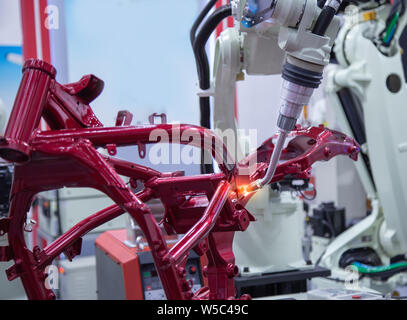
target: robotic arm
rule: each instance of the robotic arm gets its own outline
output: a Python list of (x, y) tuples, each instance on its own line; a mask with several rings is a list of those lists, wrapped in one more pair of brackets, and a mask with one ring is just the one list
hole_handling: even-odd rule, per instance
[[(320, 264), (332, 269), (346, 266), (356, 261), (374, 266), (373, 260), (360, 248), (372, 248), (379, 265), (391, 265), (392, 258), (407, 253), (407, 203), (406, 198), (407, 190), (406, 147), (407, 137), (404, 120), (407, 114), (405, 104), (407, 97), (406, 78), (403, 72), (402, 51), (399, 41), (401, 34), (406, 29), (407, 19), (405, 12), (406, 0), (392, 1), (361, 1), (356, 9), (347, 11), (344, 24), (337, 38), (334, 51), (339, 64), (334, 66), (328, 74), (326, 93), (329, 104), (335, 111), (341, 129), (356, 139), (362, 148), (360, 160), (356, 163), (358, 171), (368, 197), (372, 203), (372, 213), (363, 220), (343, 233), (328, 246)], [(384, 286), (387, 292), (394, 288), (392, 282), (398, 282), (396, 276)], [(395, 269), (393, 275), (401, 270)], [(386, 272), (391, 268), (386, 266)], [(374, 273), (377, 278), (380, 273)]]
[[(277, 165), (286, 136), (294, 127), (303, 106), (307, 103), (314, 89), (300, 85), (305, 82), (308, 87), (313, 82), (315, 87), (318, 86), (324, 66), (328, 64), (332, 45), (339, 28), (339, 19), (335, 17), (326, 29), (324, 36), (311, 33), (322, 11), (316, 1), (246, 1), (231, 1), (232, 14), (236, 22), (235, 26), (225, 29), (217, 39), (215, 51), (213, 77), (210, 90), (203, 92), (201, 96), (213, 95), (214, 99), (213, 118), (214, 128), (221, 131), (221, 135), (231, 129), (235, 134), (235, 149), (237, 162), (247, 155), (249, 143), (244, 135), (240, 136), (240, 131), (235, 120), (236, 81), (244, 80), (244, 72), (248, 75), (274, 75), (281, 74), (285, 61), (287, 66), (282, 95), (280, 122), (285, 132), (280, 135), (280, 145), (275, 148), (273, 166)], [(246, 266), (250, 266), (250, 272), (264, 272), (272, 265), (289, 265), (294, 262), (301, 261), (301, 236), (303, 219), (302, 202), (292, 199), (291, 194), (287, 193), (276, 195), (268, 187), (257, 191), (251, 200), (249, 206), (252, 214), (262, 222), (253, 225), (248, 233), (236, 235), (235, 246), (237, 262), (242, 269)], [(244, 183), (239, 186), (243, 194), (249, 194), (249, 190), (254, 191), (269, 183), (275, 174), (273, 167), (269, 166), (268, 175), (263, 174), (251, 184)], [(284, 255), (273, 256), (271, 248), (278, 247), (283, 242), (287, 249)], [(304, 181), (303, 191), (313, 187)], [(252, 257), (253, 248), (262, 254)], [(301, 94), (293, 93), (287, 90), (298, 90)], [(279, 228), (277, 242), (275, 228)], [(276, 223), (280, 218), (285, 220), (280, 224)], [(281, 234), (288, 234), (286, 240)], [(287, 211), (291, 214), (278, 214)], [(253, 8), (256, 3), (261, 7)], [(328, 8), (326, 12), (334, 12)], [(324, 19), (324, 25), (329, 20)], [(300, 72), (300, 77), (295, 74)], [(290, 112), (294, 113), (290, 118)]]
[(339, 29), (339, 19), (335, 15), (341, 4), (342, 0), (327, 0), (321, 11), (318, 7), (317, 1), (293, 0), (250, 0), (244, 5), (242, 23), (244, 27), (251, 28), (262, 22), (267, 21), (280, 25), (278, 37), (278, 45), (286, 54), (286, 61), (282, 69), (283, 84), (281, 89), (279, 115), (277, 125), (279, 129), (279, 136), (271, 158), (268, 169), (264, 177), (254, 182), (246, 189), (249, 193), (261, 188), (272, 180), (277, 165), (288, 133), (294, 129), (303, 107), (308, 104), (314, 89), (318, 88), (321, 82), (324, 66), (328, 64), (334, 39)]

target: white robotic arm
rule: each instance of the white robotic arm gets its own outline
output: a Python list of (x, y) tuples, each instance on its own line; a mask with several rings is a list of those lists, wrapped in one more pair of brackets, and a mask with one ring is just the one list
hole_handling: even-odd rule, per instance
[(235, 143), (236, 147), (236, 157), (239, 162), (248, 153), (247, 142), (244, 135), (240, 135), (235, 119), (235, 111), (236, 81), (243, 80), (245, 76), (244, 72), (249, 75), (267, 75), (280, 74), (285, 57), (285, 53), (278, 45), (278, 37), (280, 26), (264, 23), (258, 27), (241, 31), (239, 27), (226, 29), (217, 39), (215, 51), (215, 59), (212, 86), (214, 101), (214, 105), (213, 120), (215, 129), (219, 130), (223, 133), (228, 130), (232, 130), (237, 138)]
[[(407, 192), (405, 171), (407, 138), (404, 133), (404, 102), (407, 98), (398, 38), (405, 25), (406, 14), (387, 19), (392, 7), (384, 1), (361, 1), (365, 10), (346, 19), (336, 44), (335, 53), (342, 66), (330, 76), (328, 89), (336, 94), (341, 88), (349, 87), (362, 101), (368, 143), (362, 149), (369, 154), (376, 186), (368, 182), (367, 192), (375, 198), (376, 188), (381, 202), (373, 201), (373, 215), (335, 240), (326, 252), (321, 262), (330, 268), (337, 265), (342, 253), (347, 249), (370, 244), (381, 256), (386, 257), (405, 252), (407, 241), (407, 216), (402, 214), (407, 211), (406, 196)], [(216, 48), (214, 78), (211, 88), (215, 98), (214, 111), (216, 128), (237, 130), (234, 115), (235, 81), (242, 78), (242, 72), (267, 75), (283, 73), (284, 82), (281, 92), (279, 128), (281, 133), (266, 178), (251, 186), (252, 190), (259, 188), (271, 180), (286, 134), (294, 127), (302, 108), (307, 103), (320, 78), (324, 66), (328, 64), (331, 47), (339, 27), (339, 20), (334, 17), (323, 36), (314, 33), (321, 12), (315, 1), (289, 0), (257, 0), (246, 1), (233, 1), (236, 21), (242, 22), (235, 28), (229, 28), (219, 36)], [(332, 6), (331, 15), (337, 10), (340, 1), (326, 1), (326, 6)], [(365, 181), (370, 180), (365, 165), (360, 161), (359, 166), (364, 173)], [(350, 127), (345, 125), (341, 128), (352, 134)], [(383, 208), (385, 220), (382, 218), (380, 204)], [(305, 71), (306, 76), (299, 80)], [(285, 61), (288, 67), (282, 67)]]
[(239, 21), (242, 12), (244, 14), (238, 29), (225, 31), (218, 40), (215, 57), (215, 73), (213, 91), (215, 98), (215, 128), (226, 129), (237, 129), (234, 120), (234, 82), (244, 69), (248, 74), (269, 74), (282, 73), (283, 81), (279, 106), (279, 116), (277, 125), (279, 129), (279, 136), (265, 177), (253, 183), (247, 187), (247, 192), (254, 191), (270, 183), (282, 151), (287, 134), (294, 129), (303, 107), (308, 103), (313, 92), (321, 83), (323, 67), (328, 64), (333, 41), (339, 29), (339, 20), (335, 15), (342, 1), (336, 0), (327, 0), (322, 10), (318, 8), (316, 0), (247, 0), (233, 1), (232, 7)]
[(358, 256), (354, 260), (363, 259), (362, 248), (371, 247), (380, 258), (382, 264), (389, 264), (393, 256), (406, 254), (407, 250), (407, 134), (405, 127), (407, 91), (401, 56), (402, 52), (399, 43), (399, 37), (406, 26), (405, 1), (401, 0), (391, 4), (385, 1), (378, 5), (377, 1), (371, 1), (364, 4), (362, 9), (349, 11), (345, 16), (345, 23), (338, 36), (335, 46), (335, 53), (339, 63), (328, 76), (328, 84), (326, 91), (329, 103), (335, 110), (342, 130), (356, 139), (362, 146), (362, 153), (357, 168), (366, 191), (373, 204), (372, 214), (342, 234), (330, 244), (321, 260), (321, 264), (333, 269), (353, 261), (350, 252), (358, 252)]
[[(336, 17), (330, 22), (323, 36), (311, 33), (321, 13), (316, 0), (298, 0), (258, 1), (259, 5), (266, 5), (269, 10), (262, 19), (260, 13), (265, 10), (256, 11), (261, 23), (248, 25), (247, 21), (250, 17), (248, 10), (256, 1), (231, 1), (236, 24), (235, 28), (228, 28), (218, 37), (215, 50), (214, 74), (210, 91), (203, 94), (214, 96), (214, 127), (222, 131), (231, 130), (235, 132), (238, 160), (246, 155), (247, 149), (244, 137), (239, 137), (239, 131), (235, 119), (235, 85), (237, 80), (243, 80), (245, 73), (249, 75), (270, 75), (281, 74), (285, 62), (293, 64), (286, 72), (286, 78), (281, 95), (279, 127), (289, 132), (294, 127), (303, 106), (307, 104), (314, 87), (318, 86), (324, 66), (329, 62), (330, 51), (339, 28), (339, 21)], [(289, 192), (275, 196), (268, 187), (258, 191), (250, 203), (250, 211), (262, 222), (252, 226), (250, 232), (236, 236), (235, 246), (237, 263), (241, 266), (250, 266), (250, 272), (263, 271), (273, 265), (290, 265), (295, 262), (301, 262), (301, 245), (303, 230), (304, 214), (301, 201), (292, 198)], [(276, 153), (267, 178), (263, 180), (264, 185), (274, 175), (273, 167), (281, 153)], [(273, 248), (280, 248), (283, 244), (287, 249), (278, 255), (270, 254)], [(285, 136), (284, 132), (277, 149), (282, 148)], [(253, 186), (253, 190), (262, 187), (260, 183)], [(256, 248), (256, 257), (252, 256), (253, 248)], [(298, 76), (296, 72), (302, 73), (305, 77)], [(264, 242), (269, 243), (265, 248)], [(306, 86), (301, 85), (304, 81)]]

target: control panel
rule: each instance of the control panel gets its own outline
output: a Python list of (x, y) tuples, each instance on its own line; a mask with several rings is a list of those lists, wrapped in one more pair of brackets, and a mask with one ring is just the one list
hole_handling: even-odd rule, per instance
[[(160, 279), (152, 259), (152, 255), (149, 251), (147, 252), (142, 252), (138, 253), (139, 257), (140, 268), (143, 290), (145, 300), (166, 300), (166, 296), (162, 287)], [(192, 291), (194, 292), (202, 287), (202, 276), (200, 260), (199, 256), (198, 256), (192, 252), (189, 259), (186, 264), (186, 278), (188, 281), (191, 280), (193, 284)]]

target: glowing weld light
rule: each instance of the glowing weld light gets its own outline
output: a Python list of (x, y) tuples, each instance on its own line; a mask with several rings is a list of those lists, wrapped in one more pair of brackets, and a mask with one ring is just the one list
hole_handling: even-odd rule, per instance
[(239, 187), (239, 191), (244, 197), (248, 196), (250, 192), (248, 190), (248, 185), (244, 185)]

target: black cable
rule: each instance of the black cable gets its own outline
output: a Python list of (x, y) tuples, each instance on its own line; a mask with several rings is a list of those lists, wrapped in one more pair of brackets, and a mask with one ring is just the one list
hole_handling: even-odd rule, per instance
[(214, 7), (218, 0), (210, 0), (198, 16), (190, 30), (190, 41), (192, 46), (193, 46), (196, 38), (196, 33), (199, 27), (204, 19), (212, 8)]
[(329, 226), (330, 224), (330, 229), (332, 234), (331, 236), (332, 238), (336, 238), (337, 235), (336, 232), (334, 223), (333, 223), (331, 214), (328, 212), (326, 216), (328, 221)]
[(324, 7), (326, 0), (318, 0), (317, 3), (318, 7), (322, 9)]
[(331, 239), (334, 238), (335, 238), (335, 231), (331, 223), (324, 220), (321, 221), (321, 222), (324, 226), (328, 228), (331, 234)]
[[(379, 35), (381, 43), (384, 47), (388, 47), (391, 45), (392, 39), (387, 43), (384, 42), (383, 36), (386, 32), (390, 24), (397, 13), (399, 14), (399, 17), (401, 17), (405, 14), (406, 8), (406, 0), (395, 0), (392, 6), (389, 14), (386, 20), (386, 25)], [(399, 26), (398, 22), (397, 20), (396, 29), (397, 30)]]
[(315, 267), (319, 266), (320, 261), (321, 263), (322, 258), (325, 254), (327, 249), (325, 248), (316, 261), (315, 266)]
[(328, 28), (332, 20), (336, 13), (335, 9), (332, 8), (332, 7), (326, 6), (322, 9), (321, 13), (318, 18), (314, 28), (312, 32), (313, 33), (320, 36), (323, 36)]
[[(336, 233), (334, 227), (334, 225), (331, 219), (329, 218), (328, 217), (328, 222), (324, 220), (321, 221), (321, 223), (329, 229), (331, 233), (330, 244), (336, 237)], [(324, 249), (320, 256), (318, 258), (315, 264), (315, 266), (318, 266), (322, 258), (325, 254), (327, 249)]]
[[(336, 13), (337, 13), (337, 9), (334, 8), (329, 5), (329, 2), (327, 2), (322, 9), (320, 15), (319, 15), (312, 31), (312, 33), (320, 36), (324, 36)], [(343, 2), (341, 0), (336, 1), (339, 2), (339, 7), (342, 3)]]
[(60, 195), (59, 190), (56, 190), (56, 210), (55, 215), (57, 216), (58, 222), (58, 231), (59, 235), (61, 235), (63, 234), (62, 229), (62, 222), (60, 208)]
[(345, 283), (345, 280), (337, 278), (329, 277), (325, 277), (323, 278), (331, 281), (333, 281), (341, 283)]
[(194, 42), (193, 47), (194, 53), (197, 61), (197, 65), (198, 75), (200, 83), (200, 87), (202, 90), (206, 90), (210, 88), (210, 75), (209, 64), (205, 48), (207, 42), (210, 36), (222, 20), (232, 15), (231, 5), (227, 5), (219, 8), (206, 20), (204, 24), (201, 28)]
[[(209, 12), (216, 4), (218, 0), (210, 0), (198, 16), (190, 30), (190, 40), (192, 48), (194, 49), (194, 45), (196, 38), (196, 33), (202, 22)], [(204, 117), (210, 117), (210, 115), (207, 115), (205, 111), (210, 108), (209, 104), (210, 104), (209, 98), (200, 98), (200, 124), (204, 123), (207, 127), (209, 122), (203, 122), (202, 119)], [(210, 173), (214, 172), (212, 164), (205, 164), (205, 152), (201, 150), (201, 173)], [(198, 66), (198, 61), (196, 58), (196, 63)], [(210, 127), (210, 121), (209, 124)]]
[(402, 9), (400, 0), (395, 0), (394, 4), (392, 6), (389, 14), (386, 20), (386, 29), (387, 27), (390, 23), (396, 13), (399, 12), (399, 13), (401, 17), (401, 11)]
[(390, 23), (390, 22), (395, 14), (398, 12), (399, 12), (400, 17), (404, 15), (405, 11), (405, 0), (395, 0), (388, 17), (386, 21), (386, 23)]
[[(230, 4), (217, 8), (213, 13), (203, 24), (195, 38), (192, 35), (199, 25), (199, 16), (191, 31), (191, 41), (194, 40), (193, 45), (193, 49), (197, 65), (197, 69), (200, 89), (205, 90), (210, 89), (210, 69), (207, 54), (205, 48), (207, 42), (219, 23), (223, 21), (226, 18), (232, 15), (232, 10)], [(200, 126), (210, 129), (210, 97), (200, 97)], [(212, 164), (204, 164), (205, 152), (202, 152), (201, 157), (201, 169), (202, 173), (210, 173), (214, 172)], [(202, 14), (203, 18), (206, 15)]]

